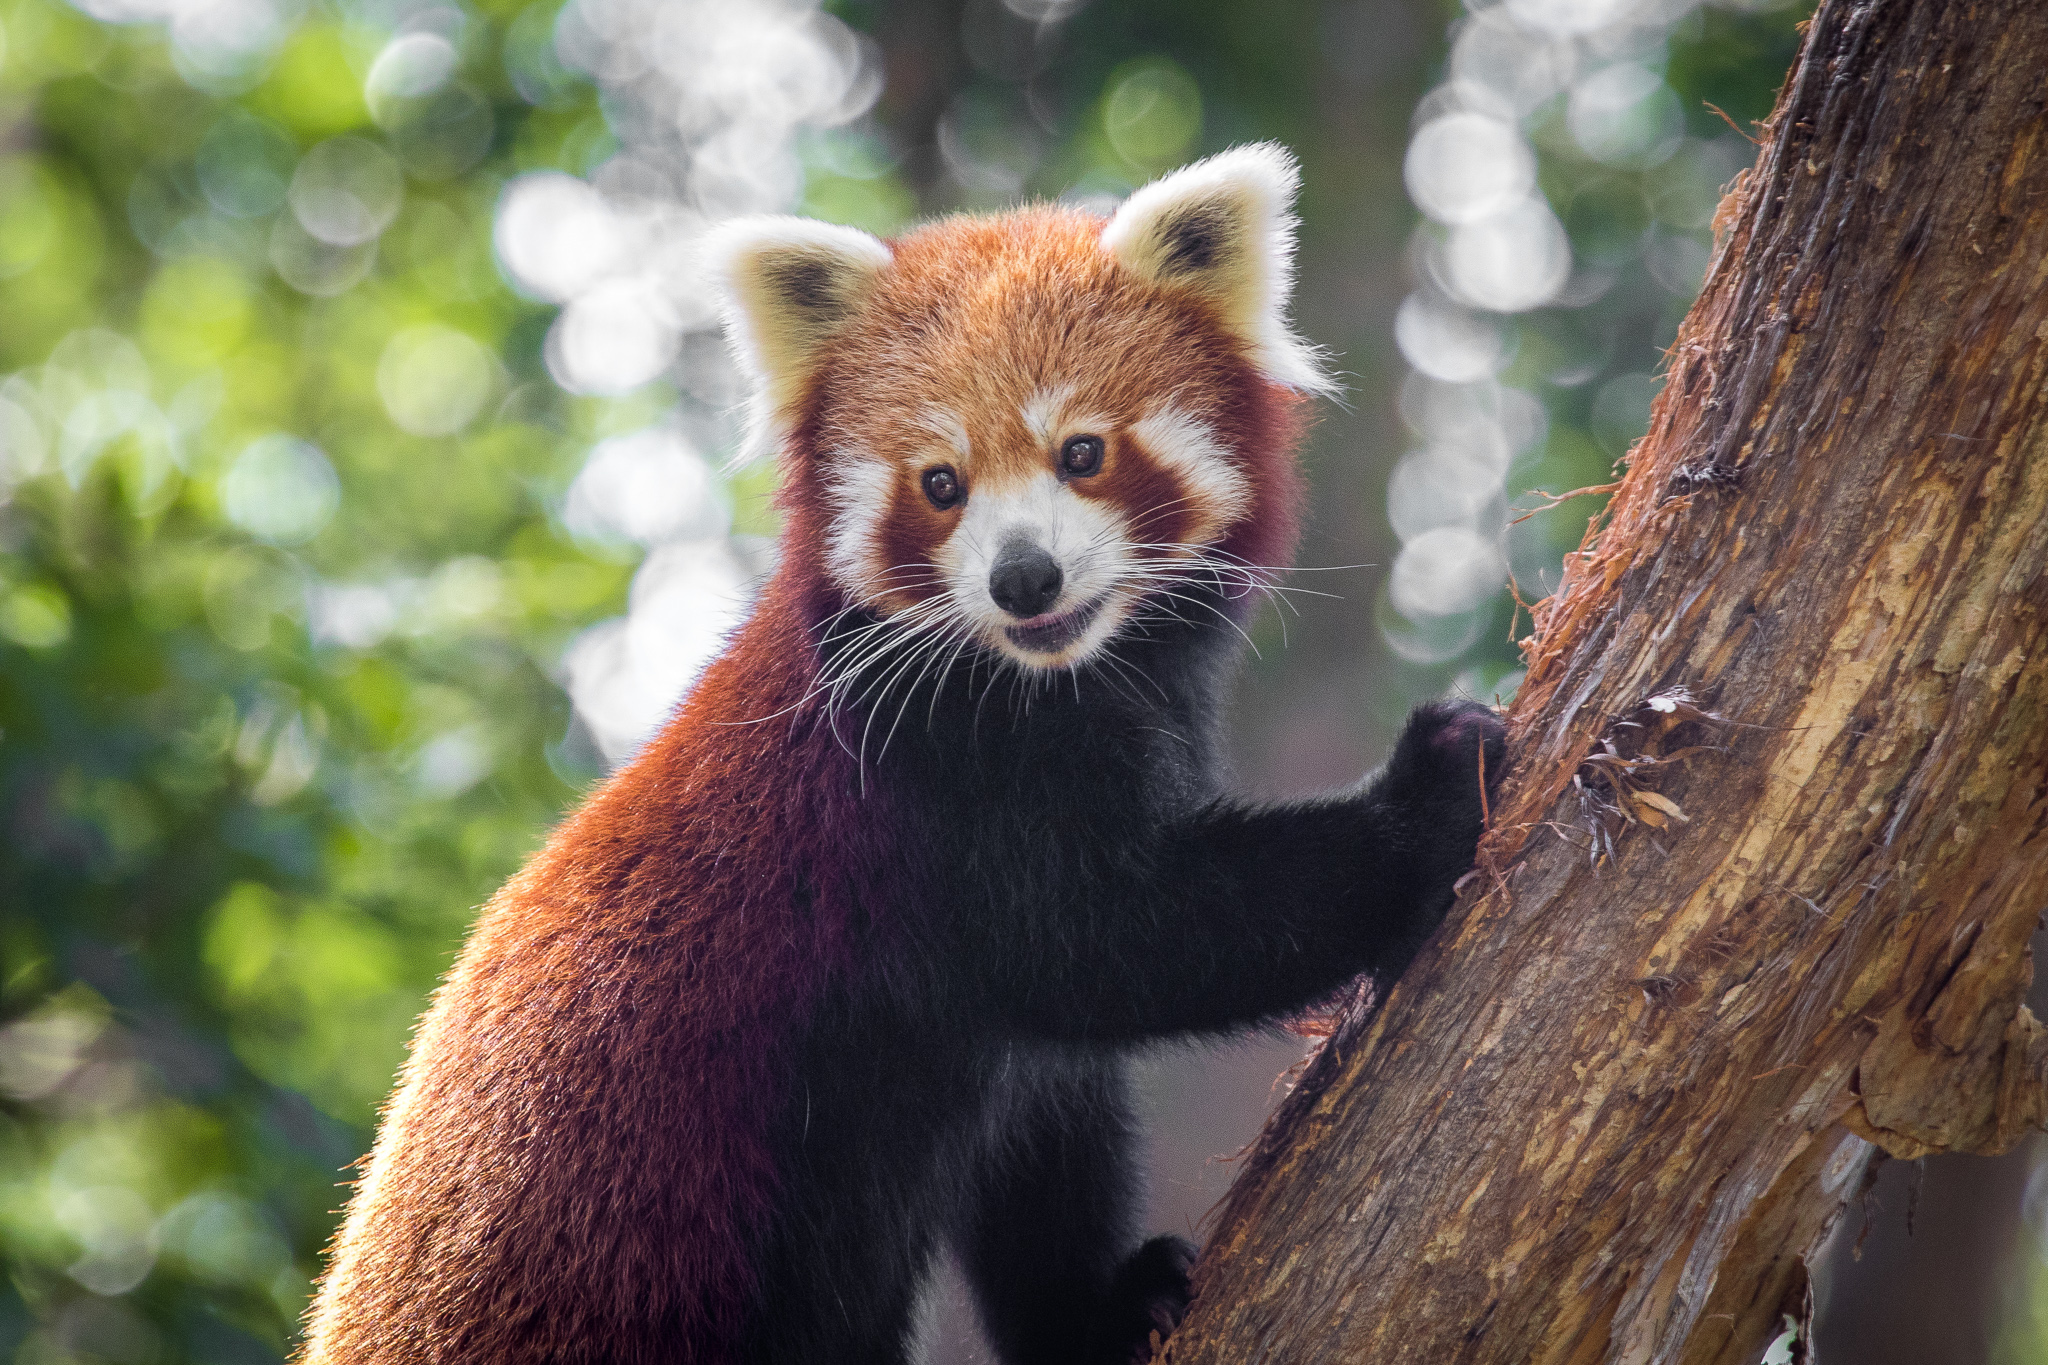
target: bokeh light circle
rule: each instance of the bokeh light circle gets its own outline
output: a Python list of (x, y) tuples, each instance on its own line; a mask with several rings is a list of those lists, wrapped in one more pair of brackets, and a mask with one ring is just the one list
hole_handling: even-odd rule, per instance
[(374, 240), (394, 220), (403, 198), (403, 179), (396, 161), (380, 147), (364, 138), (344, 136), (328, 140), (313, 148), (297, 166), (287, 194), (296, 221), (312, 237), (331, 246), (357, 246)]
[(1553, 301), (1569, 277), (1572, 257), (1569, 239), (1545, 199), (1533, 195), (1495, 214), (1455, 226), (1443, 251), (1447, 283), (1458, 300), (1472, 307), (1503, 313), (1524, 312)]
[(243, 448), (221, 480), (219, 490), (222, 508), (230, 521), (258, 539), (281, 546), (297, 545), (309, 540), (328, 524), (340, 505), (339, 479), (323, 451), (309, 442), (287, 434), (275, 433), (260, 437)]
[(1387, 584), (1393, 605), (1411, 619), (1457, 615), (1478, 608), (1503, 586), (1507, 566), (1494, 540), (1468, 526), (1456, 525), (1427, 529), (1405, 544), (1395, 561)]
[(1414, 135), (1404, 162), (1404, 179), (1411, 196), (1424, 212), (1440, 223), (1459, 224), (1485, 219), (1524, 201), (1535, 186), (1535, 157), (1518, 132), (1504, 121), (1475, 113), (1459, 112), (1430, 121)]
[(450, 435), (468, 425), (499, 386), (499, 368), (496, 358), (469, 335), (437, 324), (409, 328), (395, 335), (381, 353), (376, 374), (377, 386), (388, 415), (399, 428), (418, 436)]

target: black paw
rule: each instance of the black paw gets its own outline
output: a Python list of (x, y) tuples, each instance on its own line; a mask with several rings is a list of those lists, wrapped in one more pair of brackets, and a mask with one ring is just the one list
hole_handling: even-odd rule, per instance
[(1447, 904), (1450, 885), (1470, 866), (1488, 811), (1506, 765), (1505, 726), (1490, 707), (1471, 701), (1441, 701), (1418, 707), (1408, 720), (1383, 777), (1382, 797), (1404, 809), (1426, 881), (1441, 892)]
[(1148, 1241), (1119, 1268), (1091, 1336), (1091, 1347), (1086, 1357), (1090, 1365), (1145, 1365), (1152, 1360), (1152, 1340), (1155, 1333), (1162, 1342), (1179, 1325), (1191, 1299), (1189, 1277), (1197, 1252), (1192, 1244), (1176, 1236), (1160, 1236)]

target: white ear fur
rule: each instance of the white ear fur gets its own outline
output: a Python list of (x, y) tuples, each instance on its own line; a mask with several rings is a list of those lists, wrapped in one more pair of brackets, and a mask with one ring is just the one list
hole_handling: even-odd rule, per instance
[(862, 231), (807, 219), (777, 216), (740, 219), (721, 227), (707, 238), (703, 247), (725, 297), (725, 323), (729, 346), (755, 385), (747, 437), (736, 462), (743, 463), (774, 451), (787, 429), (792, 409), (816, 363), (817, 348), (858, 310), (893, 257), (884, 242)]
[(1293, 333), (1286, 313), (1293, 280), (1296, 219), (1290, 211), (1300, 177), (1292, 154), (1276, 143), (1258, 143), (1232, 149), (1190, 165), (1138, 190), (1119, 208), (1101, 235), (1102, 244), (1121, 265), (1153, 281), (1196, 289), (1218, 309), (1225, 324), (1248, 345), (1254, 363), (1272, 380), (1314, 393), (1336, 391), (1315, 349)]

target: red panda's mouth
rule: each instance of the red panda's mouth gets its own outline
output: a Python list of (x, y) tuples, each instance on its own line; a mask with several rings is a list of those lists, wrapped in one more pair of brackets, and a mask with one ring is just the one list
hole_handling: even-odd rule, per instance
[(1005, 627), (1005, 635), (1014, 645), (1035, 653), (1057, 654), (1083, 634), (1101, 609), (1102, 602), (1098, 601), (1084, 605), (1064, 614), (1040, 616), (1019, 624)]

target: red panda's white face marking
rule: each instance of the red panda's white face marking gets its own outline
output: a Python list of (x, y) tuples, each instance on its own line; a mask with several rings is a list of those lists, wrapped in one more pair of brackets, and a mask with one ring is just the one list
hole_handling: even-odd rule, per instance
[(965, 423), (958, 414), (943, 408), (931, 408), (924, 414), (926, 424), (931, 431), (942, 439), (955, 455), (963, 459), (969, 454), (971, 446)]
[(1033, 437), (1044, 443), (1051, 444), (1062, 415), (1074, 392), (1071, 384), (1042, 389), (1033, 393), (1020, 407), (1020, 415), (1027, 430)]
[(827, 483), (827, 502), (832, 512), (826, 550), (828, 570), (857, 598), (864, 599), (880, 592), (885, 585), (876, 581), (872, 542), (873, 530), (890, 503), (897, 472), (890, 463), (856, 447), (833, 451)]
[(1254, 452), (1234, 447), (1230, 417), (1253, 375), (1297, 387), (1327, 387), (1313, 356), (1285, 326), (1285, 296), (1291, 269), (1292, 162), (1275, 147), (1251, 147), (1210, 159), (1138, 192), (1107, 225), (1078, 211), (1038, 207), (991, 219), (947, 219), (886, 246), (868, 237), (852, 250), (836, 228), (807, 233), (797, 219), (732, 229), (725, 245), (736, 349), (758, 374), (757, 437), (784, 446), (785, 475), (818, 488), (824, 567), (850, 602), (908, 631), (997, 654), (1031, 670), (1073, 666), (1095, 655), (1150, 607), (1166, 612), (1192, 571), (1256, 505)]
[(1184, 482), (1191, 506), (1202, 515), (1192, 534), (1206, 541), (1217, 539), (1248, 507), (1250, 488), (1213, 429), (1188, 411), (1169, 401), (1155, 405), (1131, 430), (1140, 445)]

